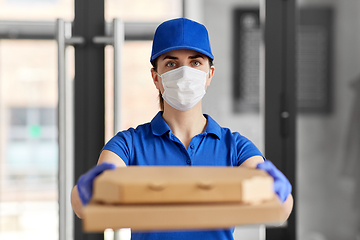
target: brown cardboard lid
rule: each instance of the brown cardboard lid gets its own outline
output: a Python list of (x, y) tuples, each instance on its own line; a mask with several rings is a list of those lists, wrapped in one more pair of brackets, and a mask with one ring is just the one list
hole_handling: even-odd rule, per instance
[(158, 203), (178, 203), (227, 202), (255, 203), (268, 200), (274, 198), (273, 185), (273, 178), (264, 171), (256, 169), (252, 169), (240, 167), (200, 167), (138, 166), (130, 166), (106, 171), (94, 180), (94, 191), (92, 201), (110, 204), (135, 204)]

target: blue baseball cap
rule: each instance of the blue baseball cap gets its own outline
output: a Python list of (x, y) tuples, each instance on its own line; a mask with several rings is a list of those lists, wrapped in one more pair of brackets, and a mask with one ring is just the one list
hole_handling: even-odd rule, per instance
[(162, 54), (172, 50), (181, 49), (189, 49), (197, 51), (213, 59), (215, 58), (212, 54), (210, 44), (208, 33), (206, 27), (203, 25), (194, 21), (184, 18), (178, 18), (176, 19), (168, 20), (159, 25), (156, 30), (154, 36), (150, 61), (152, 61)]

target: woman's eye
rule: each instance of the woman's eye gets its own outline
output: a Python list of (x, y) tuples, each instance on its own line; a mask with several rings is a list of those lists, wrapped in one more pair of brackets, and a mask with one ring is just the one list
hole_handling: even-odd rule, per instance
[(193, 64), (195, 66), (200, 66), (202, 64), (198, 61), (194, 61)]
[(175, 63), (174, 62), (170, 62), (165, 65), (168, 67), (174, 67), (175, 65)]

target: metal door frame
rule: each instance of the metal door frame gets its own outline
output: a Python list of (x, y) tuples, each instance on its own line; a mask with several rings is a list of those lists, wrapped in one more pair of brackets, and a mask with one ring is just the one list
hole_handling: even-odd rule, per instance
[[(263, 77), (262, 82), (264, 94), (263, 105), (263, 109), (265, 117), (265, 156), (275, 164), (287, 177), (291, 183), (293, 188), (292, 195), (296, 200), (296, 177), (295, 173), (296, 161), (296, 114), (297, 110), (296, 99), (296, 28), (297, 19), (296, 0), (262, 0), (260, 10), (260, 17), (262, 22), (263, 32), (263, 47), (262, 56), (264, 63), (262, 67), (263, 71)], [(266, 239), (271, 240), (291, 240), (296, 239), (296, 202), (295, 200), (293, 210), (285, 226), (277, 228), (267, 228), (266, 233)]]

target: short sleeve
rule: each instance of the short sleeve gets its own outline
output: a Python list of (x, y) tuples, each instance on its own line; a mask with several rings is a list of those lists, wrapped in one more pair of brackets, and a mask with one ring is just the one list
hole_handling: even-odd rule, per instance
[(233, 134), (235, 139), (235, 143), (237, 150), (237, 161), (236, 165), (238, 166), (240, 165), (249, 158), (255, 156), (262, 156), (263, 158), (263, 155), (253, 142), (252, 142), (247, 138), (241, 135), (237, 132), (236, 132), (234, 133)]
[(131, 159), (132, 153), (132, 147), (133, 143), (132, 138), (132, 133), (135, 129), (130, 129), (128, 130), (119, 132), (111, 139), (106, 143), (102, 150), (108, 150), (113, 152), (119, 156), (125, 163), (127, 165), (129, 165)]

